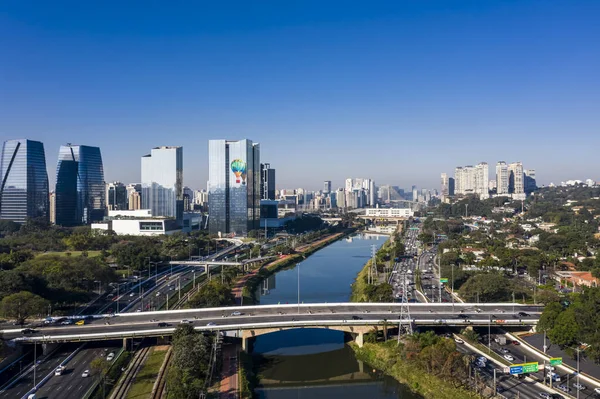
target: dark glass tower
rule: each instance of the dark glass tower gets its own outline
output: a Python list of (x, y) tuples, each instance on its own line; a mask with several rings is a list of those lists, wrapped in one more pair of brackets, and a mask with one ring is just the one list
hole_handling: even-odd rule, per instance
[(49, 221), (49, 190), (48, 181), (43, 143), (24, 139), (4, 141), (0, 162), (0, 219), (23, 223), (30, 219), (40, 218)]
[(57, 168), (56, 189), (56, 224), (64, 226), (72, 226), (92, 223), (103, 219), (106, 207), (105, 198), (105, 186), (101, 153), (98, 147), (83, 146), (68, 144), (60, 148)]
[(238, 141), (216, 140), (209, 140), (209, 233), (214, 234), (231, 234), (245, 236), (250, 230), (259, 229), (260, 213), (260, 148), (259, 144), (246, 139)]

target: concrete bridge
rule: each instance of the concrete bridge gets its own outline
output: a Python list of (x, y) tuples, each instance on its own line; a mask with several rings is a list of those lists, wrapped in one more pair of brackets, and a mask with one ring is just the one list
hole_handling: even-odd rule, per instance
[(84, 326), (73, 325), (69, 326), (55, 325), (37, 328), (34, 333), (23, 334), (21, 329), (9, 329), (0, 331), (3, 339), (23, 343), (46, 342), (72, 342), (170, 336), (180, 323), (190, 323), (198, 331), (237, 331), (245, 339), (289, 328), (323, 328), (349, 332), (361, 346), (364, 334), (376, 328), (409, 326), (452, 326), (457, 327), (480, 326), (535, 326), (543, 309), (539, 306), (499, 303), (494, 304), (450, 303), (412, 303), (408, 304), (392, 303), (316, 303), (312, 304), (293, 304), (191, 309), (89, 316), (90, 320)]
[(206, 275), (208, 273), (210, 268), (221, 266), (233, 267), (242, 267), (245, 272), (247, 266), (257, 263), (276, 258), (275, 256), (266, 256), (264, 257), (260, 257), (244, 260), (239, 262), (237, 261), (209, 260), (199, 260), (177, 261), (170, 261), (169, 264), (172, 265), (176, 265), (198, 267), (203, 267)]

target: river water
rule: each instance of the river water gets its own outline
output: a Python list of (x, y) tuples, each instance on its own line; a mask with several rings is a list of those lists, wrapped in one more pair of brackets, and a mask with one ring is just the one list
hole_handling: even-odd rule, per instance
[[(415, 399), (419, 397), (393, 379), (357, 360), (352, 350), (345, 344), (343, 332), (320, 329), (297, 329), (268, 334), (257, 337), (253, 345), (253, 353), (260, 377), (260, 386), (257, 390), (258, 397), (266, 399), (287, 399), (296, 398), (325, 399), (333, 398), (356, 399)], [(380, 248), (389, 237), (370, 234), (359, 234), (336, 242), (320, 250), (293, 268), (280, 271), (263, 282), (262, 286), (257, 289), (256, 295), (261, 304), (298, 303), (298, 281), (301, 301), (305, 303), (326, 302), (347, 302), (350, 298), (352, 282), (370, 257), (372, 246)]]

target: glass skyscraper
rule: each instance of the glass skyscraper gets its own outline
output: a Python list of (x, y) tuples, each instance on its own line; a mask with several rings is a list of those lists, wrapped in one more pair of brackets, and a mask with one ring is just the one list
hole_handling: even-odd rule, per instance
[(24, 139), (4, 141), (0, 162), (0, 219), (23, 223), (30, 219), (40, 218), (49, 221), (49, 187), (43, 143)]
[(151, 209), (152, 216), (160, 216), (174, 218), (179, 221), (183, 220), (183, 147), (163, 146), (152, 149), (150, 154), (146, 155), (141, 158), (142, 209)]
[(209, 196), (209, 233), (214, 234), (232, 234), (244, 236), (251, 230), (258, 229), (260, 220), (260, 200), (261, 196), (260, 187), (260, 145), (249, 140), (245, 139), (238, 141), (216, 140), (209, 140), (209, 180), (208, 184)]
[(57, 168), (55, 196), (56, 216), (56, 225), (73, 226), (92, 223), (103, 219), (106, 207), (105, 186), (101, 153), (98, 147), (68, 144), (60, 147)]

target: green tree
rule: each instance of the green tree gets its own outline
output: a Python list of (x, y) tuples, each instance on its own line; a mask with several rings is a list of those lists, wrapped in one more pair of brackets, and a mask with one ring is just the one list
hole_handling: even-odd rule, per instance
[(90, 367), (94, 373), (99, 375), (101, 379), (103, 398), (107, 397), (106, 396), (105, 388), (106, 384), (107, 376), (110, 369), (110, 364), (105, 358), (101, 357), (100, 358), (96, 358), (90, 363)]
[(5, 317), (16, 320), (17, 323), (24, 324), (26, 319), (32, 316), (42, 315), (48, 308), (49, 302), (43, 298), (30, 292), (24, 291), (13, 294), (4, 297), (0, 303), (0, 309)]
[(222, 283), (216, 279), (211, 281), (200, 289), (200, 291), (193, 296), (188, 303), (189, 307), (193, 308), (212, 307), (225, 306), (234, 304), (234, 298), (231, 292), (231, 287)]
[(559, 314), (555, 321), (552, 329), (548, 332), (548, 336), (553, 343), (558, 345), (563, 348), (578, 344), (578, 341), (580, 330), (574, 309), (570, 308)]

